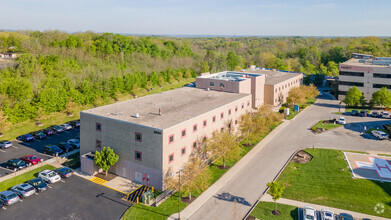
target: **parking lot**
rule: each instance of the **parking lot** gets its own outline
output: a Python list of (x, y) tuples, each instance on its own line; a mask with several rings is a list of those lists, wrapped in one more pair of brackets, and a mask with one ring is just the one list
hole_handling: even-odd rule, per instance
[(70, 129), (60, 133), (49, 136), (42, 140), (35, 140), (27, 143), (18, 141), (12, 141), (13, 147), (6, 149), (0, 149), (0, 176), (8, 175), (14, 172), (11, 170), (6, 168), (6, 162), (11, 159), (15, 158), (19, 158), (25, 155), (33, 154), (45, 160), (49, 159), (52, 157), (51, 155), (43, 154), (42, 151), (43, 146), (50, 144), (58, 144), (59, 142), (66, 141), (75, 137), (79, 133), (79, 129)]
[(77, 176), (72, 176), (72, 177), (50, 185), (51, 188), (49, 188), (44, 192), (33, 195), (11, 206), (7, 206), (0, 211), (0, 219), (70, 219), (74, 220), (85, 219), (119, 219), (131, 204), (121, 199), (125, 195)]

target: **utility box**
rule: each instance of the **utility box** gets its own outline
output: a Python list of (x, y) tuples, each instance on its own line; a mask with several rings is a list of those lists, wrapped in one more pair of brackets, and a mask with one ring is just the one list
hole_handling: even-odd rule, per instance
[(285, 116), (289, 116), (290, 113), (290, 109), (289, 108), (285, 108), (284, 110), (284, 114)]
[(294, 111), (299, 112), (299, 105), (295, 104), (297, 105), (294, 105)]
[(141, 201), (143, 204), (150, 205), (153, 201), (154, 195), (152, 191), (153, 190), (148, 190), (148, 191), (144, 193), (141, 197)]

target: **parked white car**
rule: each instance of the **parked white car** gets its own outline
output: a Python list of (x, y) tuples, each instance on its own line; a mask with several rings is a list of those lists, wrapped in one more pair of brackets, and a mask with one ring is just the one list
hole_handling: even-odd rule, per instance
[(391, 118), (391, 114), (388, 112), (382, 112), (382, 117), (385, 118), (389, 118), (387, 119)]
[(340, 117), (338, 120), (338, 124), (346, 125), (344, 124), (346, 124), (346, 120), (345, 117)]
[(388, 139), (388, 135), (384, 132), (379, 130), (374, 130), (370, 132), (372, 133), (372, 135), (378, 139), (381, 140)]
[(20, 198), (26, 198), (32, 195), (36, 192), (34, 188), (34, 187), (27, 183), (21, 183), (16, 185), (11, 188), (11, 191), (13, 191), (18, 194)]
[(333, 212), (329, 210), (325, 209), (322, 209), (321, 212), (321, 220), (334, 220), (335, 218), (335, 216)]
[(0, 148), (4, 149), (9, 148), (13, 146), (11, 141), (0, 141)]
[(51, 170), (44, 170), (40, 172), (38, 176), (40, 178), (46, 182), (51, 184), (59, 181), (60, 179), (61, 181), (61, 177), (55, 172)]
[(67, 124), (61, 124), (60, 127), (61, 127), (65, 130), (69, 130), (73, 128), (71, 125)]
[(77, 139), (72, 139), (68, 140), (68, 143), (74, 147), (76, 149), (80, 148), (80, 141)]
[(316, 210), (314, 208), (310, 207), (304, 207), (304, 220), (317, 220), (316, 214)]

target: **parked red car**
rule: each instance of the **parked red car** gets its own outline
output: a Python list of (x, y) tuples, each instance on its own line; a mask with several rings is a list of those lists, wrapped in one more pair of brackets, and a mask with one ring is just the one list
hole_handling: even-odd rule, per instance
[(34, 165), (43, 161), (43, 160), (34, 155), (27, 155), (20, 158), (20, 159), (27, 163), (28, 164), (30, 164), (30, 162), (33, 166)]

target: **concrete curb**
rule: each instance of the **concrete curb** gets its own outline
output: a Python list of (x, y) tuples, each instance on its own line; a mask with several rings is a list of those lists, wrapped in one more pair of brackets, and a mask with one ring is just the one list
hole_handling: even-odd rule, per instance
[(220, 178), (194, 201), (181, 212), (181, 218), (188, 219), (192, 215), (200, 208), (204, 205), (205, 201), (209, 200), (213, 195), (217, 193), (220, 189), (234, 177), (256, 154), (260, 152), (267, 143), (282, 130), (289, 124), (291, 120), (286, 120), (278, 126), (270, 133), (260, 142), (249, 152)]

